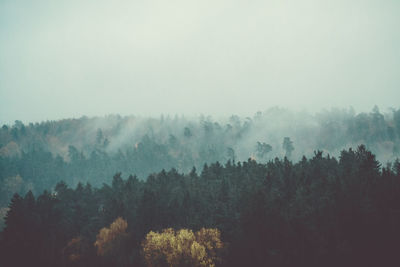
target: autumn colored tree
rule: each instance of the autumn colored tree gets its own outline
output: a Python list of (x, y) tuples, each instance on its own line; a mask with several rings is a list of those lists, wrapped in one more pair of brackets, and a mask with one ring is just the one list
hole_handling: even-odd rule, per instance
[(192, 230), (184, 229), (177, 231), (171, 228), (163, 230), (161, 233), (151, 231), (147, 235), (145, 239), (142, 243), (143, 253), (146, 265), (150, 267), (161, 266), (213, 266), (220, 261), (219, 254), (223, 248), (223, 244), (220, 239), (220, 233), (218, 229), (206, 229), (204, 228), (194, 234)]
[(126, 221), (119, 216), (110, 226), (109, 228), (106, 227), (102, 228), (96, 238), (94, 245), (97, 249), (97, 254), (101, 256), (105, 256), (112, 255), (120, 249), (123, 242), (127, 236), (126, 230), (128, 225)]
[(204, 228), (201, 229), (195, 233), (197, 243), (201, 244), (200, 245), (205, 247), (205, 251), (208, 257), (210, 262), (214, 264), (220, 262), (221, 259), (220, 259), (219, 255), (224, 246), (224, 245), (221, 240), (221, 234), (219, 230), (215, 228), (210, 229)]

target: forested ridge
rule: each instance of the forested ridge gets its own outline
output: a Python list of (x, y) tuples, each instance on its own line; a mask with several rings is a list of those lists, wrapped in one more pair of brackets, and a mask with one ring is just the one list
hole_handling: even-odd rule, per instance
[(124, 175), (137, 175), (138, 179), (144, 179), (150, 174), (174, 168), (180, 172), (188, 173), (194, 165), (198, 170), (206, 163), (233, 161), (245, 161), (249, 158), (265, 163), (277, 157), (281, 158), (285, 156), (294, 161), (301, 160), (302, 156), (312, 157), (315, 150), (320, 150), (338, 158), (341, 150), (363, 144), (376, 155), (381, 162), (394, 161), (400, 154), (400, 112), (399, 108), (383, 114), (376, 106), (370, 113), (355, 113), (353, 109), (343, 110), (334, 109), (313, 114), (302, 112), (296, 113), (280, 108), (274, 108), (255, 114), (252, 118), (235, 116), (225, 119), (214, 119), (210, 117), (186, 118), (182, 116), (153, 118), (113, 115), (102, 117), (70, 119), (25, 124), (18, 120), (12, 125), (3, 125), (0, 129), (0, 216), (5, 215), (9, 201), (15, 192), (24, 195), (30, 190), (37, 195), (47, 189), (53, 188), (61, 179), (74, 188), (79, 183), (90, 182), (93, 186), (101, 187), (103, 183), (110, 183), (114, 174), (120, 172)]
[(0, 216), (6, 220), (0, 222), (0, 240), (1, 266), (119, 266), (287, 266), (390, 265), (397, 262), (395, 255), (396, 243), (399, 237), (400, 199), (400, 165), (398, 159), (400, 148), (400, 109), (383, 114), (376, 106), (371, 112), (356, 114), (352, 109), (324, 111), (313, 115), (276, 108), (255, 114), (252, 118), (233, 117), (217, 120), (202, 116), (197, 119), (163, 116), (157, 119), (113, 115), (102, 117), (71, 119), (25, 124), (20, 121), (0, 127)]
[[(64, 181), (35, 197), (30, 191), (24, 196), (14, 194), (6, 218), (6, 225), (1, 234), (0, 249), (2, 266), (194, 266), (319, 266), (399, 266), (398, 243), (400, 236), (400, 165), (398, 160), (382, 167), (373, 154), (362, 145), (355, 150), (343, 150), (337, 158), (316, 151), (311, 158), (304, 157), (295, 163), (285, 158), (277, 158), (262, 164), (250, 159), (243, 162), (228, 161), (222, 165), (218, 162), (206, 165), (199, 171), (193, 169), (185, 174), (173, 169), (150, 175), (144, 180), (131, 175), (124, 180), (119, 172), (112, 178), (112, 183), (97, 187), (80, 183), (72, 189)], [(190, 243), (186, 254), (184, 245), (175, 247), (176, 242)]]

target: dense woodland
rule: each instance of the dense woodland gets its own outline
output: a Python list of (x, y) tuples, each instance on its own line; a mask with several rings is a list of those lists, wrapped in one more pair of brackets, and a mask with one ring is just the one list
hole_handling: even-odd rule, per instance
[[(3, 125), (0, 129), (0, 218), (5, 215), (10, 200), (14, 193), (25, 195), (30, 189), (36, 196), (46, 189), (50, 190), (61, 180), (74, 187), (79, 183), (90, 182), (93, 186), (101, 187), (103, 183), (110, 183), (114, 174), (120, 171), (125, 178), (132, 174), (143, 180), (150, 174), (174, 168), (180, 172), (188, 173), (194, 165), (198, 170), (206, 163), (233, 161), (246, 161), (249, 157), (261, 163), (265, 163), (277, 157), (281, 158), (285, 156), (294, 161), (301, 160), (302, 156), (312, 157), (316, 149), (337, 157), (341, 150), (364, 144), (384, 164), (389, 161), (393, 162), (400, 154), (400, 109), (383, 114), (376, 106), (371, 112), (356, 114), (352, 109), (324, 111), (313, 115), (305, 112), (295, 113), (284, 109), (274, 108), (256, 114), (251, 118), (241, 118), (237, 116), (218, 120), (202, 116), (197, 119), (190, 119), (180, 116), (171, 117), (165, 116), (156, 119), (131, 116), (123, 117), (117, 115), (95, 118), (70, 119), (25, 124), (18, 120), (12, 125)], [(3, 225), (0, 219), (0, 230)]]
[[(184, 175), (173, 169), (148, 176), (145, 181), (133, 176), (123, 179), (119, 173), (114, 176), (110, 185), (106, 184), (99, 188), (80, 183), (73, 189), (63, 182), (59, 182), (52, 191), (45, 191), (35, 197), (30, 191), (24, 196), (14, 194), (6, 218), (6, 226), (1, 235), (0, 257), (2, 266), (177, 266), (330, 266), (399, 266), (398, 241), (400, 237), (400, 162), (396, 161), (383, 167), (363, 145), (354, 150), (343, 150), (338, 159), (319, 152), (309, 159), (304, 157), (295, 164), (287, 159), (276, 159), (264, 164), (251, 160), (236, 163), (229, 161), (224, 165), (217, 163), (205, 165), (199, 173), (195, 169)], [(175, 252), (173, 244), (177, 241), (189, 244), (192, 252), (199, 247), (196, 260), (193, 253)]]
[(0, 265), (11, 266), (108, 266), (277, 266), (400, 265), (396, 257), (396, 240), (400, 240), (400, 164), (397, 159), (400, 155), (400, 109), (382, 114), (376, 106), (371, 112), (357, 114), (352, 110), (331, 110), (312, 115), (305, 112), (295, 113), (277, 108), (258, 113), (251, 118), (232, 117), (226, 120), (201, 116), (198, 120), (175, 116), (156, 119), (114, 115), (100, 118), (83, 118), (25, 124), (19, 121), (0, 127), (0, 217), (5, 217), (5, 221), (0, 221)]

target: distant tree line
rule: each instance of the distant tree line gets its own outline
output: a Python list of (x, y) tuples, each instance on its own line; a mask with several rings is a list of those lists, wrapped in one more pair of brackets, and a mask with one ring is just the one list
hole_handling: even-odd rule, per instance
[[(383, 115), (376, 106), (370, 113), (356, 113), (351, 110), (336, 110), (321, 112), (314, 115), (295, 113), (277, 108), (258, 113), (252, 118), (243, 118), (233, 116), (224, 121), (217, 122), (208, 117), (201, 117), (197, 120), (175, 117), (163, 116), (157, 119), (115, 115), (102, 117), (71, 119), (24, 124), (20, 121), (0, 127), (0, 217), (5, 214), (9, 200), (15, 192), (23, 195), (30, 190), (36, 195), (48, 188), (53, 188), (61, 179), (74, 188), (80, 182), (84, 183), (89, 182), (94, 186), (99, 187), (104, 183), (108, 183), (115, 173), (134, 174), (140, 179), (144, 179), (150, 174), (173, 168), (186, 173), (194, 166), (199, 169), (206, 163), (233, 161), (242, 161), (251, 158), (263, 164), (277, 157), (287, 157), (295, 161), (300, 160), (302, 155), (312, 156), (313, 150), (320, 150), (338, 156), (342, 149), (356, 146), (363, 143), (384, 162), (393, 160), (400, 155), (400, 109)], [(0, 219), (0, 230), (3, 223)]]
[[(365, 146), (361, 146), (356, 150), (343, 150), (338, 159), (318, 151), (308, 160), (305, 156), (295, 164), (286, 158), (270, 160), (266, 163), (259, 163), (250, 159), (244, 162), (234, 162), (206, 164), (199, 174), (194, 167), (190, 172), (183, 174), (174, 169), (149, 175), (144, 181), (133, 175), (124, 180), (119, 172), (114, 176), (111, 183), (94, 189), (90, 183), (79, 183), (73, 189), (64, 182), (57, 183), (53, 190), (45, 191), (36, 197), (30, 191), (24, 196), (16, 194), (12, 197), (5, 220), (5, 227), (0, 236), (0, 266), (210, 266), (214, 264), (221, 266), (399, 266), (398, 245), (400, 238), (400, 164), (398, 160), (383, 167)], [(204, 241), (200, 236), (207, 236), (209, 241)], [(212, 239), (214, 245), (207, 249)], [(261, 144), (261, 150), (269, 148)]]

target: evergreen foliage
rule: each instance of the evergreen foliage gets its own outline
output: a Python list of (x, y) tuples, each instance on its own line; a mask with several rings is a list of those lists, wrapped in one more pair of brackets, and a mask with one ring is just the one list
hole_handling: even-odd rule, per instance
[[(343, 150), (338, 159), (317, 151), (311, 159), (304, 158), (295, 164), (286, 158), (270, 160), (265, 164), (250, 160), (243, 162), (234, 162), (205, 164), (200, 174), (194, 169), (186, 175), (174, 169), (153, 174), (143, 181), (132, 175), (125, 180), (118, 172), (110, 184), (95, 189), (89, 184), (79, 184), (73, 189), (63, 182), (58, 183), (52, 192), (45, 191), (36, 197), (29, 191), (23, 198), (17, 194), (11, 199), (0, 241), (0, 266), (145, 266), (151, 260), (142, 249), (151, 243), (148, 235), (155, 237), (165, 229), (189, 229), (184, 234), (197, 242), (193, 247), (193, 257), (187, 261), (182, 259), (184, 251), (175, 258), (184, 265), (205, 262), (219, 266), (396, 266), (400, 264), (397, 251), (400, 238), (400, 166), (398, 161), (383, 167), (365, 146), (360, 146), (355, 150)], [(208, 237), (203, 228), (220, 230), (221, 236), (216, 239), (224, 243), (224, 252), (215, 254), (207, 247)], [(180, 235), (180, 231), (166, 230), (172, 239)], [(209, 261), (205, 255), (212, 255), (222, 260)]]

